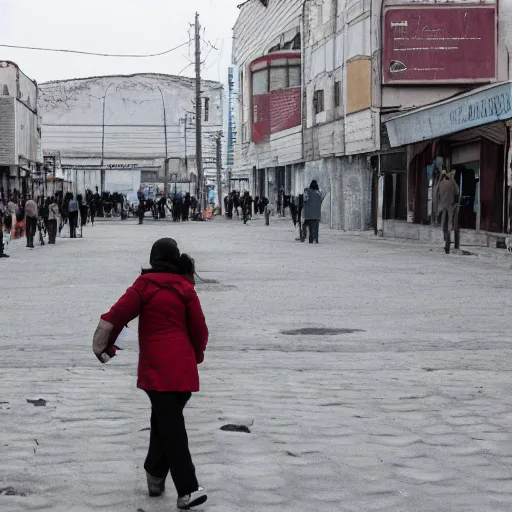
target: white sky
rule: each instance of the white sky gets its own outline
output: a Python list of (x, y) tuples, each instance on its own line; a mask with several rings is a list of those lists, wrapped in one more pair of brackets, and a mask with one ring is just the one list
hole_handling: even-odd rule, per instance
[[(227, 83), (227, 68), (231, 61), (232, 28), (239, 13), (237, 6), (242, 0), (4, 0), (0, 0), (0, 44), (6, 44), (71, 49), (107, 53), (156, 53), (169, 49), (189, 40), (189, 24), (194, 22), (195, 11), (199, 12), (205, 41), (211, 41), (219, 50), (211, 50), (204, 65), (203, 78)], [(123, 59), (0, 48), (0, 60), (11, 60), (18, 64), (24, 73), (39, 82), (51, 80), (115, 74), (127, 74), (144, 72), (179, 74), (193, 58), (193, 43), (164, 56), (144, 59)], [(182, 72), (182, 76), (193, 76), (195, 67), (191, 66)], [(210, 49), (207, 44), (203, 43), (203, 57)]]

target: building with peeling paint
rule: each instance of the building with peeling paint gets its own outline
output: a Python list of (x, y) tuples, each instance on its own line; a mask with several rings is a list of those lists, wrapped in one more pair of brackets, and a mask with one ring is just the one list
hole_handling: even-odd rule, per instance
[(37, 83), (26, 76), (15, 63), (7, 61), (0, 61), (0, 184), (1, 192), (6, 199), (16, 188), (23, 196), (33, 193), (33, 179), (41, 174), (42, 161), (41, 142), (41, 133), (38, 106), (38, 99), (39, 89)]
[[(240, 83), (239, 120), (241, 135), (235, 149), (234, 172), (249, 177), (253, 193), (274, 199), (280, 188), (297, 195), (314, 178), (328, 194), (323, 206), (323, 221), (336, 229), (353, 230), (373, 228), (376, 232), (397, 236), (436, 238), (438, 229), (435, 207), (435, 186), (441, 165), (452, 166), (463, 189), (461, 226), (476, 232), (506, 231), (510, 226), (508, 209), (510, 202), (509, 135), (506, 92), (491, 87), (509, 80), (512, 2), (449, 0), (444, 2), (403, 0), (249, 0), (242, 4), (234, 32), (233, 61), (238, 66)], [(432, 122), (431, 113), (442, 112), (436, 124)], [(482, 104), (496, 98), (486, 112)]]

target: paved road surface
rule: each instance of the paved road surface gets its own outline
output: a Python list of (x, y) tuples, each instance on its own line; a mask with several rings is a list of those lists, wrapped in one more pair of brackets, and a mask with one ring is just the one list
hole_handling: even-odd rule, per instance
[[(325, 512), (352, 511), (427, 512), (510, 511), (512, 507), (512, 412), (511, 345), (512, 275), (505, 266), (467, 256), (448, 256), (417, 246), (367, 240), (322, 230), (320, 246), (295, 243), (289, 224), (221, 222), (191, 224), (108, 222), (86, 229), (84, 239), (58, 239), (58, 244), (29, 251), (13, 244), (10, 260), (0, 260), (0, 330), (0, 508), (1, 512), (56, 511), (160, 512), (174, 510), (175, 496), (171, 485), (165, 498), (147, 498), (142, 464), (148, 440), (149, 401), (135, 386), (137, 351), (135, 321), (124, 352), (104, 368), (90, 352), (91, 337), (100, 316), (131, 283), (147, 260), (151, 243), (161, 236), (172, 236), (196, 258), (200, 275), (220, 283), (198, 285), (212, 337), (201, 372), (202, 390), (186, 409), (189, 434), (199, 478), (211, 497), (198, 511), (223, 512)], [(361, 331), (329, 336), (285, 335), (280, 331), (298, 328), (341, 328)], [(227, 422), (250, 425), (250, 435), (220, 431)], [(47, 407), (34, 407), (27, 399), (46, 399)]]

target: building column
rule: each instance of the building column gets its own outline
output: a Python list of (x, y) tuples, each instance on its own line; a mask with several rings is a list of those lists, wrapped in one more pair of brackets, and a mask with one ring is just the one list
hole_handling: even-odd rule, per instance
[(407, 147), (407, 223), (414, 223), (414, 207), (415, 199), (414, 195), (415, 193), (415, 187), (411, 180), (411, 165), (413, 153), (413, 146), (409, 145)]
[(378, 189), (377, 206), (377, 225), (376, 227), (378, 236), (384, 236), (384, 221), (383, 217), (384, 201), (384, 192), (385, 176), (383, 172), (381, 172), (381, 157), (382, 156), (378, 155), (378, 167), (377, 171), (378, 181), (377, 185)]

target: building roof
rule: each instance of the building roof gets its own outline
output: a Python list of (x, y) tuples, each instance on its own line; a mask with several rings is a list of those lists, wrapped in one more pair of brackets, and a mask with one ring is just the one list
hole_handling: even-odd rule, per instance
[[(112, 78), (113, 79), (134, 78), (141, 77), (167, 80), (178, 83), (184, 86), (195, 87), (195, 78), (159, 73), (137, 73), (133, 74), (128, 74), (108, 75), (85, 77), (73, 78), (49, 81), (42, 83), (38, 85), (44, 85), (61, 84), (71, 82), (87, 81)], [(202, 84), (207, 85), (211, 88), (223, 88), (223, 84), (219, 82), (208, 80), (201, 80)]]

